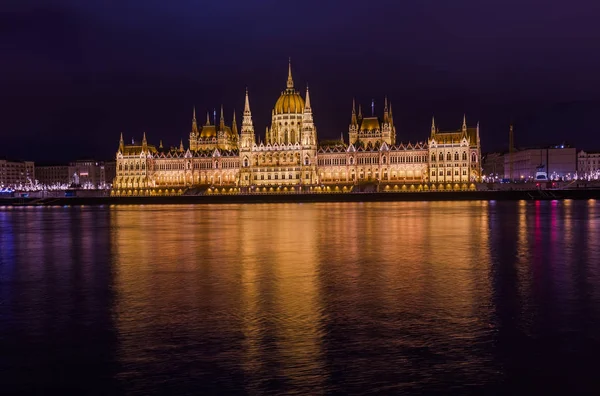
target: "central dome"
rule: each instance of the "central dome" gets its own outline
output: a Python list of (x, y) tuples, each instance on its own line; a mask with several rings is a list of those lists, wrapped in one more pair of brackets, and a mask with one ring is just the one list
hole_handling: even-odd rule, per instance
[(288, 89), (282, 93), (276, 103), (274, 108), (275, 114), (292, 113), (298, 114), (303, 112), (305, 104), (304, 100), (299, 93), (293, 90)]
[(291, 61), (290, 61), (288, 70), (287, 89), (283, 91), (276, 103), (274, 109), (274, 114), (284, 114), (288, 113), (295, 114), (302, 114), (304, 110), (305, 102), (298, 92), (294, 89), (294, 85), (292, 77), (291, 66)]

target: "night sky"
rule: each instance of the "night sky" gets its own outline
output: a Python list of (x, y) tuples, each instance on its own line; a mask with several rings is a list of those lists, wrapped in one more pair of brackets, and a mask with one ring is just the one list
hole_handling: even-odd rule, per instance
[(224, 105), (227, 124), (235, 108), (240, 123), (246, 85), (249, 90), (256, 132), (263, 138), (274, 102), (285, 87), (288, 57), (292, 58), (295, 84), (303, 94), (308, 82), (319, 139), (336, 138), (347, 130), (353, 96), (362, 104), (366, 114), (372, 98), (381, 113), (385, 94), (392, 102), (399, 141), (426, 140), (433, 114), (440, 129), (459, 129), (464, 112), (470, 125), (480, 121), (483, 152), (506, 148), (510, 119), (515, 122), (516, 144), (522, 146), (551, 144), (566, 141), (579, 148), (600, 150), (600, 0), (483, 0), (296, 1), (248, 0), (244, 1), (84, 0), (40, 1), (4, 0), (0, 6), (0, 157), (58, 163), (81, 158), (114, 159), (120, 133), (139, 139), (146, 130), (150, 143), (178, 146), (181, 138), (187, 144), (193, 104), (204, 122), (205, 112)]

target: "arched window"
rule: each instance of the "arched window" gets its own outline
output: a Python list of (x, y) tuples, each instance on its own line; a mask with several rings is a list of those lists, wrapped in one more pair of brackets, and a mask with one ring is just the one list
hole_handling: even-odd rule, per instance
[(448, 152), (446, 157), (447, 161), (450, 161), (451, 159), (451, 154), (452, 153)]
[(306, 156), (304, 162), (305, 165), (309, 165), (310, 163), (309, 158), (310, 157)]
[(431, 157), (431, 161), (434, 162), (435, 162), (436, 158), (434, 153), (432, 153)]
[(244, 157), (243, 165), (244, 167), (248, 167), (249, 166), (249, 162), (247, 156), (245, 159)]
[(440, 152), (439, 155), (439, 161), (443, 161), (444, 157), (443, 158), (443, 153)]
[(465, 161), (467, 160), (467, 156), (466, 152), (463, 152), (462, 155), (462, 160)]
[(459, 160), (459, 156), (458, 152), (455, 152), (454, 160), (457, 161)]
[(382, 158), (382, 163), (385, 164), (386, 164), (386, 158), (384, 155)]
[(472, 153), (471, 158), (471, 162), (475, 162), (477, 161), (477, 157), (475, 153)]
[(350, 165), (353, 165), (354, 161), (353, 162), (353, 157), (350, 157)]

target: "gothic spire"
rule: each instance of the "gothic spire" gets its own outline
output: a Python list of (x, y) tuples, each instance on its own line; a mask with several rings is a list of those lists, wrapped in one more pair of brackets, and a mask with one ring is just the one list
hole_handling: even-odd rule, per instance
[(432, 116), (431, 133), (432, 138), (435, 133), (436, 131), (435, 121), (434, 116)]
[(389, 119), (388, 104), (387, 96), (385, 96), (384, 101), (384, 123), (389, 123)]
[(210, 125), (210, 113), (211, 112), (207, 111), (206, 124), (206, 125)]
[(462, 131), (465, 131), (465, 133), (467, 129), (466, 120), (466, 114), (464, 114), (463, 119), (462, 127)]
[(224, 118), (223, 105), (221, 105), (220, 120), (220, 130), (224, 130), (224, 126), (225, 126), (224, 122)]
[(123, 152), (124, 148), (124, 143), (123, 134), (121, 131), (120, 138), (119, 147), (119, 151)]
[(305, 112), (310, 111), (311, 111), (310, 99), (309, 94), (309, 89), (307, 84), (306, 91), (305, 108)]
[(236, 136), (238, 133), (236, 119), (235, 109), (233, 113), (232, 126), (232, 134), (233, 132)]
[(249, 101), (249, 95), (248, 90), (246, 87), (245, 97), (245, 101), (244, 110), (241, 128), (242, 142), (243, 147), (250, 147), (255, 142), (254, 131)]
[(359, 121), (362, 120), (363, 117), (362, 112), (362, 108), (361, 104), (359, 104), (358, 109), (358, 117)]
[(192, 128), (192, 132), (197, 133), (198, 131), (197, 123), (196, 119), (196, 115), (195, 106), (193, 108)]
[(249, 102), (249, 99), (248, 88), (246, 88), (245, 97), (244, 115), (248, 114), (249, 116), (251, 113)]
[(352, 106), (352, 110), (351, 123), (352, 125), (356, 125), (357, 124), (356, 107), (355, 103), (355, 99), (353, 97)]
[(184, 151), (183, 141), (181, 140), (180, 139), (180, 144), (179, 151), (182, 152)]
[(292, 76), (291, 61), (291, 57), (289, 58), (288, 71), (287, 88), (289, 89), (293, 89), (294, 87), (293, 79)]

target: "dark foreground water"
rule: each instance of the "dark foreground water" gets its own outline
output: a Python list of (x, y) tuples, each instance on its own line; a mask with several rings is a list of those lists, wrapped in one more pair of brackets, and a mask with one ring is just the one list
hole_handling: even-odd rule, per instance
[(268, 394), (469, 393), (503, 394), (560, 392), (599, 394), (600, 382), (600, 201), (566, 201), (560, 202), (450, 202), (363, 204), (321, 204), (28, 208), (0, 208), (0, 394), (154, 394), (187, 395), (218, 393)]

